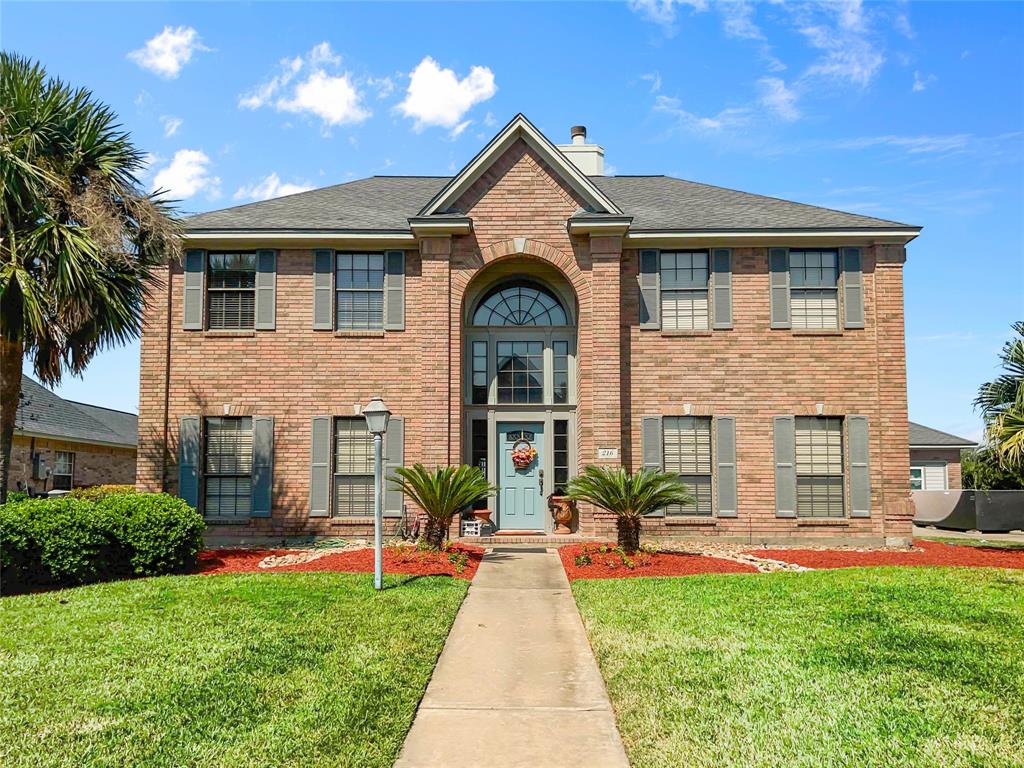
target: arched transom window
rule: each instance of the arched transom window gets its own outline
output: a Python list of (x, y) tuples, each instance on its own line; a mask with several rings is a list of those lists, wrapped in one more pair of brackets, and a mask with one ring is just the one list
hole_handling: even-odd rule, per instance
[(505, 283), (490, 291), (477, 306), (472, 319), (472, 326), (564, 326), (568, 324), (566, 311), (558, 299), (550, 291), (536, 284), (527, 282)]

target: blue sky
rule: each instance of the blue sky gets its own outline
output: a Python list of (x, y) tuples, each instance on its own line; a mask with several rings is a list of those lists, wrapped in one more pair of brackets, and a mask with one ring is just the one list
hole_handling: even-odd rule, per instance
[[(965, 436), (979, 436), (980, 424), (970, 405), (979, 383), (995, 375), (997, 353), (1024, 308), (1024, 3), (764, 3), (660, 2), (566, 4), (144, 3), (3, 3), (2, 47), (39, 59), (52, 74), (88, 88), (114, 108), (152, 161), (144, 182), (171, 187), (185, 211), (202, 211), (375, 174), (446, 174), (458, 170), (501, 125), (521, 110), (555, 141), (567, 141), (570, 124), (585, 123), (614, 174), (659, 173), (922, 225), (925, 231), (910, 247), (905, 277), (910, 418)], [(64, 396), (128, 410), (137, 409), (138, 346), (98, 356), (82, 380), (68, 379), (59, 391)]]

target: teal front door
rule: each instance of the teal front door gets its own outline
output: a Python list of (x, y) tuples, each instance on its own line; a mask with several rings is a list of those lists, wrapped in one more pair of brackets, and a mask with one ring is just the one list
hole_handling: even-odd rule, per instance
[[(545, 530), (545, 500), (543, 494), (543, 463), (544, 457), (543, 422), (499, 422), (497, 426), (498, 451), (500, 456), (498, 483), (499, 488), (498, 509), (498, 527), (503, 530)], [(526, 466), (517, 466), (512, 453), (518, 449), (522, 453), (531, 447), (537, 451), (536, 457)]]

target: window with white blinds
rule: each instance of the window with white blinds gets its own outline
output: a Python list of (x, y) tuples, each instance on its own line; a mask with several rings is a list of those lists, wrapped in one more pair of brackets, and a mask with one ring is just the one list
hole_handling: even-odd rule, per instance
[(333, 512), (335, 516), (367, 516), (373, 514), (374, 494), (374, 457), (372, 436), (367, 430), (365, 418), (360, 417), (335, 418), (334, 441), (334, 479)]
[(708, 330), (710, 317), (708, 296), (709, 270), (709, 255), (707, 251), (682, 251), (674, 252), (664, 251), (660, 256), (661, 288), (661, 321), (663, 330)]
[(790, 264), (791, 307), (791, 320), (793, 329), (837, 329), (839, 325), (838, 279), (839, 273), (838, 250), (790, 250), (789, 254)]
[(73, 452), (61, 451), (56, 451), (52, 476), (53, 490), (71, 490), (73, 486), (74, 464), (75, 455)]
[(384, 325), (384, 253), (337, 253), (336, 258), (336, 329), (343, 330), (382, 329)]
[(209, 253), (207, 297), (208, 309), (208, 329), (222, 330), (253, 329), (255, 320), (256, 253)]
[(844, 486), (842, 417), (797, 417), (795, 421), (795, 457), (797, 484), (797, 515), (804, 517), (844, 517)]
[(248, 517), (251, 511), (253, 436), (251, 417), (210, 417), (205, 420), (204, 497), (204, 515), (214, 518), (229, 518)]
[(915, 465), (911, 467), (911, 490), (947, 490), (948, 479), (947, 474), (947, 466), (945, 462), (930, 462)]
[(665, 471), (678, 474), (681, 481), (686, 484), (694, 501), (686, 505), (674, 505), (666, 508), (666, 515), (710, 516), (713, 512), (712, 481), (711, 417), (699, 416), (682, 416), (663, 418), (663, 459)]

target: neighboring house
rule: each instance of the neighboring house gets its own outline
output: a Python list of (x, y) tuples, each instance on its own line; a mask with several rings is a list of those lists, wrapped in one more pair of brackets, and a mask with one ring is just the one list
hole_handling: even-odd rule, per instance
[(135, 484), (138, 416), (126, 412), (65, 400), (28, 377), (23, 375), (21, 401), (17, 412), (9, 483), (12, 489), (44, 492), (104, 484)]
[(910, 472), (910, 490), (945, 490), (961, 488), (961, 451), (965, 449), (976, 448), (978, 443), (915, 423), (909, 422)]
[[(692, 487), (695, 502), (644, 520), (645, 535), (708, 535), (755, 541), (795, 539), (904, 540), (911, 535), (902, 279), (907, 246), (920, 228), (662, 176), (603, 176), (603, 148), (585, 142), (585, 129), (573, 128), (571, 145), (555, 146), (520, 114), (454, 177), (376, 177), (187, 218), (185, 262), (161, 271), (147, 296), (142, 347), (140, 488), (174, 491), (198, 507), (211, 522), (245, 523), (252, 533), (366, 535), (372, 526), (372, 443), (357, 409), (379, 393), (394, 414), (385, 441), (386, 469), (419, 461), (429, 466), (465, 462), (483, 467), (499, 491), (488, 503), (498, 532), (552, 530), (546, 499), (586, 464), (660, 467), (678, 474)], [(612, 536), (615, 521), (606, 513), (583, 508), (577, 526), (584, 536)], [(510, 451), (525, 441), (539, 451), (526, 469), (514, 468)], [(402, 495), (389, 488), (383, 505), (391, 527), (405, 509)]]

